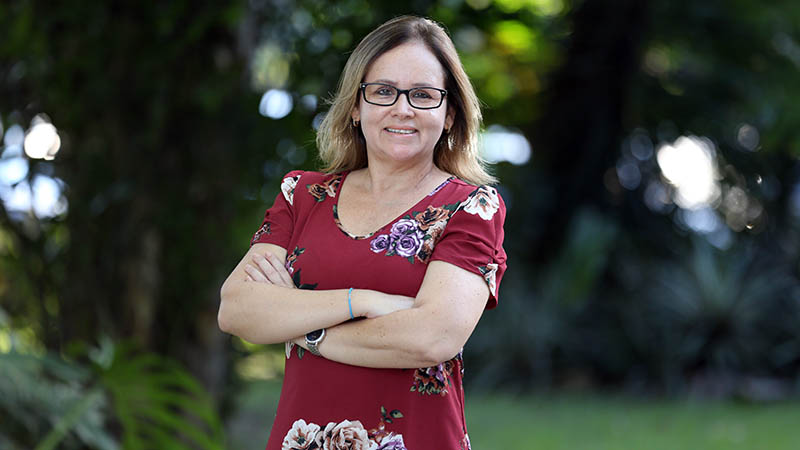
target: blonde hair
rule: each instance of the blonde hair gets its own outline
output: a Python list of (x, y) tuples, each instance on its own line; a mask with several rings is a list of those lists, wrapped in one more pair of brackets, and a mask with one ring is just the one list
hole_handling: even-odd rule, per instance
[(348, 59), (340, 79), (336, 93), (331, 102), (331, 107), (320, 126), (316, 139), (321, 159), (325, 165), (322, 170), (329, 173), (363, 168), (367, 166), (366, 142), (360, 128), (352, 125), (351, 113), (356, 107), (359, 100), (359, 87), (371, 64), (381, 55), (405, 43), (415, 41), (423, 43), (436, 57), (444, 69), (448, 108), (452, 108), (454, 119), (452, 127), (441, 136), (434, 149), (434, 164), (440, 169), (450, 173), (470, 183), (478, 185), (494, 183), (496, 179), (486, 171), (486, 162), (480, 157), (478, 137), (482, 119), (480, 104), (451, 40), (443, 28), (437, 23), (425, 18), (410, 16), (401, 16), (386, 22), (370, 33), (360, 42)]

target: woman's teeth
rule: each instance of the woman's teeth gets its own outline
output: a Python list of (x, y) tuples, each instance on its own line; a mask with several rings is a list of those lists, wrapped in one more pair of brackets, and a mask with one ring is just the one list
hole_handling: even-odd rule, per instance
[(386, 128), (386, 130), (393, 133), (404, 134), (411, 134), (415, 132), (415, 130), (397, 129), (390, 128)]

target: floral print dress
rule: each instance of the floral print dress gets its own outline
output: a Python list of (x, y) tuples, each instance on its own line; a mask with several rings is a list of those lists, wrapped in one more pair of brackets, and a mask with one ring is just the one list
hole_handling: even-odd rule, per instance
[[(294, 171), (284, 177), (279, 195), (250, 243), (271, 243), (287, 249), (286, 266), (296, 286), (303, 289), (371, 289), (393, 294), (415, 296), (421, 285), (428, 262), (441, 260), (482, 276), (486, 280), (490, 293), (486, 309), (497, 306), (497, 290), (506, 266), (506, 254), (502, 247), (505, 205), (494, 187), (474, 186), (452, 177), (403, 214), (370, 235), (354, 236), (345, 231), (339, 222), (337, 208), (340, 189), (349, 173), (328, 174)], [(470, 448), (464, 415), (463, 362), (460, 354), (434, 367), (401, 369), (375, 369), (342, 364), (319, 357), (287, 343), (285, 375), (276, 416), (266, 450), (356, 449), (361, 450), (462, 450)]]

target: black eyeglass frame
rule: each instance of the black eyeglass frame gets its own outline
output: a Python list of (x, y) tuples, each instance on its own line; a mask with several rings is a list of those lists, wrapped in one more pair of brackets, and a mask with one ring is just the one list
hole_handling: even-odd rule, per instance
[[(365, 102), (378, 106), (390, 106), (394, 105), (402, 94), (405, 94), (409, 105), (416, 109), (424, 110), (437, 109), (442, 105), (447, 94), (447, 90), (429, 86), (414, 87), (414, 88), (404, 90), (392, 85), (384, 83), (360, 83), (360, 90)], [(439, 91), (442, 95), (442, 96), (438, 105), (429, 107), (422, 107), (416, 106), (411, 102), (409, 94), (412, 91), (421, 89), (433, 89)], [(375, 103), (368, 100), (365, 91), (366, 87), (371, 85), (386, 86), (396, 90), (397, 94), (394, 100), (388, 104)]]

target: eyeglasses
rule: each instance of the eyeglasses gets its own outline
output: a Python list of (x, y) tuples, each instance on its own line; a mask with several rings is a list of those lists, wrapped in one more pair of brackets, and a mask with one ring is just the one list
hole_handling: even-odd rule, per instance
[(380, 83), (360, 83), (360, 89), (364, 95), (364, 100), (368, 103), (380, 106), (390, 106), (395, 104), (401, 94), (405, 94), (410, 105), (417, 109), (433, 109), (438, 108), (442, 104), (447, 92), (446, 90), (432, 87), (420, 87), (404, 90), (391, 85)]

